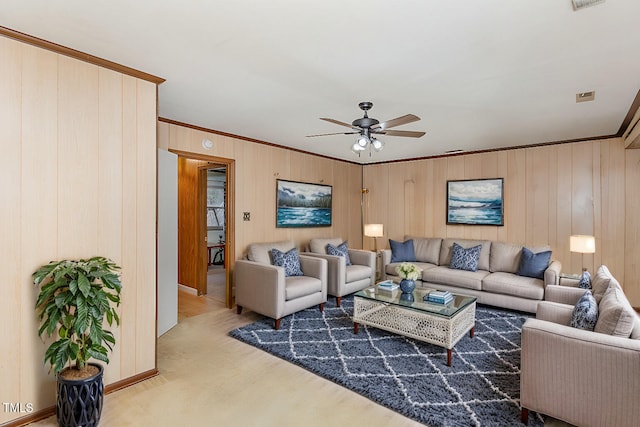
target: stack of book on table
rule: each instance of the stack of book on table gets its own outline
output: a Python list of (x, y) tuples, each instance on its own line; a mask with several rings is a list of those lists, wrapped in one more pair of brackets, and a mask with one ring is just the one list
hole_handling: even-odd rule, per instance
[(387, 280), (382, 282), (377, 283), (378, 288), (391, 291), (399, 288), (399, 285), (391, 280)]
[(447, 304), (453, 301), (453, 295), (448, 291), (439, 291), (435, 290), (437, 291), (432, 291), (427, 294), (423, 299), (429, 302), (440, 304)]

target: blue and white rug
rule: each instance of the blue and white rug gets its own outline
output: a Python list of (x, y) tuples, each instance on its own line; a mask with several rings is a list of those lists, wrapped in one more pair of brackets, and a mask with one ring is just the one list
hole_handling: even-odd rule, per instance
[[(264, 319), (229, 332), (231, 336), (293, 363), (362, 395), (403, 415), (430, 426), (511, 426), (520, 424), (519, 390), (520, 378), (520, 348), (521, 326), (529, 316), (525, 314), (481, 306), (477, 307), (474, 339), (464, 336), (454, 348), (451, 368), (446, 366), (446, 349), (370, 327), (361, 326), (358, 335), (354, 334), (352, 321), (353, 297), (345, 297), (340, 308), (329, 299), (322, 314), (316, 307), (302, 311), (282, 319), (280, 331), (273, 330), (273, 319)], [(529, 426), (543, 426), (542, 417), (530, 412)]]

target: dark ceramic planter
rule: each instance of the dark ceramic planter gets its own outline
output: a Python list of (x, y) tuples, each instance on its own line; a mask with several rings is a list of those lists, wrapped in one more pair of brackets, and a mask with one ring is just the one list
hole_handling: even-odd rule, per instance
[(76, 380), (69, 380), (61, 378), (59, 373), (57, 377), (57, 394), (56, 413), (59, 427), (94, 427), (98, 425), (100, 419), (103, 403), (104, 390), (103, 379), (103, 367), (98, 364), (89, 364), (98, 368), (100, 372), (92, 377), (86, 379)]

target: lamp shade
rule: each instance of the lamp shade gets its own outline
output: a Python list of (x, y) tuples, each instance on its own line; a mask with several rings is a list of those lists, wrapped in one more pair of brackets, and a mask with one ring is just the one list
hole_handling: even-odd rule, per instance
[(595, 237), (587, 235), (570, 235), (570, 251), (580, 253), (595, 253)]
[(364, 235), (368, 237), (383, 237), (383, 224), (365, 224), (364, 229)]

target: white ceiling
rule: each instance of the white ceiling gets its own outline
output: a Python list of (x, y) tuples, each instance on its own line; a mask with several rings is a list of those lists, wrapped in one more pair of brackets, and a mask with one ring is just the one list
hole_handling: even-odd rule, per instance
[[(160, 117), (346, 160), (363, 163), (439, 155), (454, 148), (470, 151), (617, 134), (640, 88), (640, 0), (613, 0), (575, 12), (570, 0), (366, 0), (179, 0), (3, 0), (0, 4), (0, 25), (167, 79), (159, 88), (159, 113)], [(382, 121), (412, 112), (423, 120), (393, 129), (427, 131), (423, 138), (380, 137), (387, 143), (383, 152), (358, 157), (349, 150), (355, 138), (349, 134), (306, 139), (306, 135), (350, 130), (318, 119), (324, 116), (348, 123), (362, 116), (358, 102), (373, 101), (369, 115)], [(595, 90), (595, 102), (575, 103), (575, 94)]]

